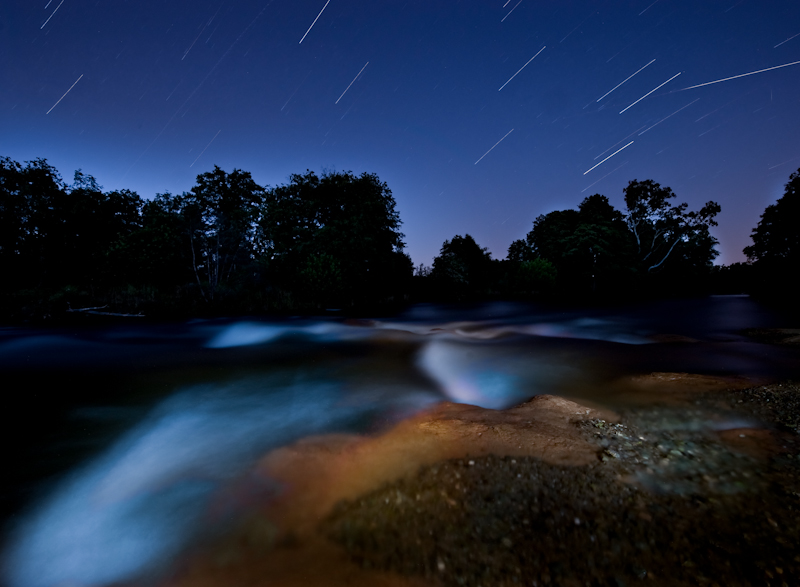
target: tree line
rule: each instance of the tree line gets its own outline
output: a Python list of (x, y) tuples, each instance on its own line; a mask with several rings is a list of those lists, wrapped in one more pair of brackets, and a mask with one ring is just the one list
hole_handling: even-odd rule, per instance
[[(718, 254), (715, 248), (717, 242), (708, 229), (716, 225), (715, 216), (721, 211), (718, 203), (710, 201), (697, 211), (688, 211), (687, 203), (675, 204), (673, 191), (651, 180), (632, 180), (624, 190), (626, 209), (624, 213), (616, 210), (605, 196), (597, 194), (585, 198), (576, 209), (559, 210), (537, 217), (526, 237), (511, 243), (506, 260), (492, 269), (488, 252), (480, 249), (469, 234), (446, 242), (431, 271), (431, 278), (447, 281), (474, 293), (488, 283), (502, 284), (507, 292), (518, 295), (551, 294), (574, 299), (636, 297), (657, 292), (674, 294), (698, 292), (707, 287), (714, 260)], [(495, 279), (485, 279), (488, 273), (494, 273)]]
[(602, 194), (590, 195), (575, 208), (538, 216), (526, 238), (511, 242), (506, 259), (496, 260), (468, 234), (445, 240), (431, 267), (414, 267), (405, 250), (401, 222), (390, 188), (372, 173), (335, 172), (293, 174), (286, 185), (262, 188), (247, 172), (236, 169), (229, 173), (217, 167), (200, 175), (191, 190), (178, 195), (165, 192), (148, 201), (129, 190), (104, 191), (95, 178), (78, 170), (69, 185), (44, 158), (21, 164), (3, 156), (0, 160), (0, 297), (4, 319), (39, 319), (87, 309), (162, 317), (212, 313), (311, 312), (332, 308), (369, 311), (415, 301), (467, 301), (491, 298), (621, 299), (647, 295), (682, 294), (747, 288), (747, 282), (776, 283), (797, 271), (800, 245), (790, 218), (799, 218), (800, 175), (792, 174), (783, 199), (767, 209), (753, 232), (753, 245), (744, 250), (749, 262), (722, 268), (713, 267), (717, 241), (709, 232), (721, 207), (711, 200), (695, 212), (684, 203), (676, 204), (673, 191), (650, 180), (630, 182), (624, 191), (625, 211), (616, 210)]
[(268, 189), (258, 185), (248, 172), (236, 169), (229, 173), (217, 167), (198, 176), (194, 188), (179, 195), (163, 193), (148, 201), (129, 190), (104, 192), (93, 177), (77, 170), (70, 185), (42, 158), (23, 165), (4, 157), (0, 161), (0, 272), (3, 276), (2, 294), (5, 308), (16, 308), (19, 315), (58, 313), (102, 303), (132, 313), (174, 313), (243, 312), (311, 310), (327, 307), (356, 307), (401, 298), (414, 266), (405, 251), (400, 218), (390, 189), (373, 174), (354, 175), (350, 172), (292, 174), (288, 184)]

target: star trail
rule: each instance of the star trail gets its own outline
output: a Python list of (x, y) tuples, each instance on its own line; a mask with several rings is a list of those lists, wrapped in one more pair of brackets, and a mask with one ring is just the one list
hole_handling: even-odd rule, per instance
[[(88, 4), (61, 0), (46, 0), (3, 9), (0, 47), (5, 73), (0, 99), (0, 155), (22, 162), (45, 157), (69, 181), (77, 168), (96, 177), (105, 190), (131, 189), (145, 198), (191, 190), (197, 175), (215, 166), (249, 171), (262, 186), (281, 185), (294, 173), (332, 169), (375, 173), (391, 187), (401, 216), (407, 249), (416, 265), (429, 264), (445, 240), (468, 233), (502, 260), (511, 241), (525, 237), (537, 215), (577, 206), (593, 189), (624, 211), (623, 189), (631, 179), (652, 179), (670, 188), (693, 209), (714, 198), (723, 207), (713, 234), (719, 241), (720, 263), (738, 262), (762, 211), (782, 194), (784, 184), (800, 164), (796, 138), (800, 131), (800, 5), (794, 2), (651, 0), (600, 4), (588, 0), (566, 3), (522, 0), (457, 3), (249, 0), (233, 3), (216, 0)], [(588, 174), (604, 164), (614, 169), (587, 186)]]

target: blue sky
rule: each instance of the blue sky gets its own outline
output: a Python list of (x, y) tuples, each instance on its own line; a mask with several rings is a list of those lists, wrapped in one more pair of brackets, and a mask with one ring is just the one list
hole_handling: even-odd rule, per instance
[[(713, 199), (723, 206), (713, 233), (720, 241), (720, 263), (738, 262), (762, 211), (782, 194), (789, 175), (800, 167), (800, 64), (776, 67), (800, 61), (800, 2), (647, 0), (625, 1), (354, 1), (150, 0), (99, 2), (13, 0), (0, 6), (0, 154), (21, 161), (44, 157), (69, 181), (77, 168), (95, 176), (106, 190), (128, 188), (149, 199), (159, 192), (188, 192), (198, 175), (216, 166), (248, 170), (262, 186), (286, 183), (291, 173), (326, 169), (376, 173), (393, 190), (413, 262), (430, 264), (444, 240), (469, 232), (497, 258), (504, 258), (510, 242), (525, 236), (538, 214), (577, 206), (584, 197), (600, 192), (622, 210), (622, 190), (631, 179), (652, 179), (670, 188), (694, 210)], [(766, 69), (770, 70), (695, 88), (688, 87)]]

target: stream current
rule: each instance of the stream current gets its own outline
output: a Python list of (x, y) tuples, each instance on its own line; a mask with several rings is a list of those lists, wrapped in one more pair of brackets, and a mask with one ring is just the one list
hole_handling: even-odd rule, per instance
[(767, 380), (797, 377), (800, 369), (799, 349), (765, 345), (745, 337), (743, 328), (792, 328), (790, 320), (741, 295), (691, 300), (654, 302), (623, 308), (564, 309), (526, 304), (496, 303), (469, 307), (413, 306), (401, 315), (375, 320), (314, 319), (243, 319), (195, 321), (181, 324), (49, 329), (6, 328), (0, 331), (0, 364), (8, 407), (3, 435), (7, 474), (2, 493), (3, 530), (2, 583), (11, 587), (100, 586), (155, 577), (197, 541), (225, 531), (247, 507), (284, 489), (264, 478), (246, 479), (251, 464), (269, 451), (310, 435), (335, 432), (375, 433), (442, 400), (503, 410), (544, 392), (611, 407), (654, 399), (643, 396), (632, 398), (625, 378), (655, 372), (678, 372)]

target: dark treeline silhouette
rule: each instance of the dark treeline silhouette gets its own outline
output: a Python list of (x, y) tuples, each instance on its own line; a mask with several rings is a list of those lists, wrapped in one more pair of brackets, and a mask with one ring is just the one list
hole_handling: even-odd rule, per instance
[(797, 306), (797, 278), (800, 273), (800, 231), (797, 226), (800, 219), (800, 168), (790, 176), (784, 194), (775, 204), (767, 206), (752, 234), (753, 245), (746, 247), (744, 253), (748, 260), (748, 264), (735, 264), (729, 267), (726, 276), (729, 282), (740, 289), (739, 284), (747, 283), (750, 287), (744, 288), (747, 292), (770, 298), (776, 298)]
[(0, 300), (4, 319), (39, 319), (87, 309), (94, 314), (144, 314), (161, 318), (194, 314), (316, 311), (329, 307), (364, 308), (406, 300), (413, 270), (411, 259), (403, 251), (404, 243), (394, 199), (387, 185), (371, 174), (356, 176), (350, 172), (292, 175), (289, 184), (269, 189), (259, 186), (248, 172), (234, 169), (230, 174), (218, 167), (197, 177), (197, 184), (183, 195), (159, 194), (150, 202), (129, 191), (104, 192), (93, 177), (78, 171), (69, 186), (43, 158), (22, 165), (7, 158), (0, 158)]
[(604, 195), (597, 194), (587, 197), (574, 209), (556, 211), (537, 217), (525, 239), (512, 242), (505, 261), (496, 261), (468, 235), (445, 242), (430, 272), (417, 271), (418, 276), (428, 280), (441, 299), (477, 299), (488, 295), (527, 298), (533, 296), (585, 301), (629, 299), (654, 295), (684, 295), (707, 291), (710, 286), (717, 241), (709, 232), (721, 207), (711, 200), (698, 211), (687, 211), (687, 204), (674, 204), (675, 193), (650, 180), (642, 181), (632, 180), (624, 190), (626, 209), (624, 213), (615, 209)]
[(288, 184), (270, 188), (259, 186), (248, 172), (236, 169), (229, 173), (217, 167), (197, 177), (196, 185), (182, 195), (163, 193), (148, 201), (128, 190), (104, 192), (93, 177), (78, 170), (68, 185), (44, 158), (22, 164), (0, 157), (0, 317), (7, 321), (38, 320), (87, 312), (171, 318), (222, 313), (317, 312), (330, 308), (366, 313), (416, 301), (471, 301), (494, 298), (529, 299), (619, 300), (644, 296), (785, 291), (799, 267), (800, 173), (792, 174), (783, 198), (766, 209), (753, 233), (753, 245), (744, 249), (749, 262), (714, 268), (716, 239), (708, 233), (721, 206), (710, 201), (696, 212), (674, 203), (675, 193), (650, 180), (630, 182), (624, 191), (625, 210), (618, 211), (599, 193), (586, 198), (575, 208), (538, 216), (526, 238), (511, 242), (506, 260), (496, 260), (468, 234), (445, 241), (431, 268), (420, 265), (415, 271), (404, 247), (401, 223), (391, 191), (376, 175), (335, 172), (293, 174)]

